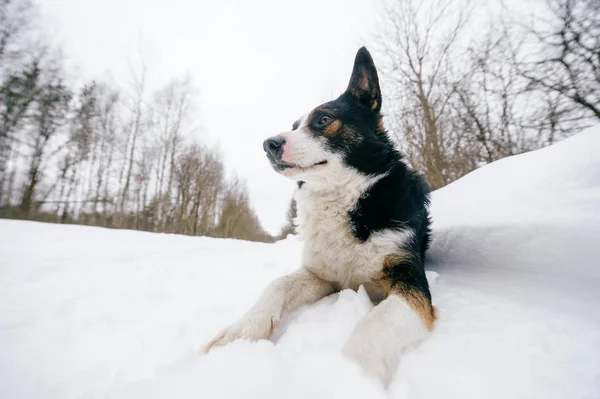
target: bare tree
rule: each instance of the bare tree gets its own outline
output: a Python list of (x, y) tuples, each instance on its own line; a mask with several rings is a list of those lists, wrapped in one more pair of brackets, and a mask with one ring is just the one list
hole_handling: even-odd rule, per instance
[(155, 93), (153, 106), (154, 112), (154, 124), (157, 130), (159, 157), (159, 164), (156, 170), (156, 184), (154, 196), (160, 199), (155, 208), (157, 222), (156, 229), (160, 226), (171, 205), (171, 195), (173, 179), (173, 162), (181, 139), (182, 131), (189, 117), (189, 113), (192, 105), (191, 97), (192, 95), (191, 82), (188, 77), (182, 80), (174, 80), (170, 82), (162, 89)]
[(522, 24), (523, 14), (506, 19), (513, 12), (505, 8), (499, 18), (497, 14), (486, 24), (488, 28), (468, 41), (460, 34), (466, 29), (472, 9), (468, 0), (461, 2), (446, 0), (399, 0), (387, 3), (386, 13), (379, 38), (384, 75), (392, 89), (388, 101), (388, 124), (406, 153), (411, 164), (424, 173), (432, 188), (439, 188), (478, 167), (504, 157), (543, 147), (574, 133), (587, 124), (597, 121), (600, 108), (600, 3), (594, 0), (544, 0), (549, 13), (536, 12), (535, 23)]
[(216, 213), (219, 197), (223, 189), (224, 183), (224, 167), (220, 159), (220, 155), (217, 151), (206, 148), (200, 153), (201, 161), (201, 169), (196, 175), (194, 187), (194, 197), (191, 211), (192, 217), (192, 229), (191, 233), (195, 235), (199, 234), (206, 235), (210, 234), (216, 222), (218, 217)]
[(529, 83), (528, 89), (540, 93), (545, 97), (549, 116), (546, 127), (552, 139), (557, 134), (568, 135), (582, 127), (600, 121), (600, 3), (596, 0), (545, 0), (547, 13), (535, 16), (533, 25), (520, 24), (531, 42), (531, 51), (526, 54), (517, 54), (515, 58), (521, 74)]
[(135, 159), (138, 140), (142, 130), (142, 124), (144, 109), (144, 102), (146, 87), (146, 77), (147, 71), (146, 66), (143, 62), (139, 74), (133, 74), (134, 85), (134, 92), (131, 107), (131, 120), (129, 124), (128, 154), (124, 160), (123, 169), (124, 175), (124, 179), (119, 206), (119, 210), (121, 213), (125, 212), (125, 202), (128, 197)]
[[(14, 145), (23, 145), (26, 140), (24, 134), (30, 110), (41, 90), (41, 82), (43, 70), (41, 65), (44, 61), (41, 56), (35, 58), (32, 62), (27, 64), (22, 70), (9, 75), (3, 83), (0, 92), (0, 194), (3, 194), (7, 176), (6, 166), (11, 156)], [(4, 195), (0, 195), (0, 200), (4, 199)]]
[(244, 181), (234, 176), (230, 182), (224, 197), (220, 218), (216, 230), (216, 235), (220, 237), (230, 237), (239, 239), (250, 240), (264, 241), (268, 242), (274, 240), (264, 230), (261, 225), (256, 214), (250, 205), (248, 197), (248, 192)]
[(200, 149), (197, 143), (193, 143), (184, 147), (178, 159), (175, 171), (175, 177), (177, 184), (178, 198), (179, 200), (177, 204), (178, 212), (175, 222), (177, 226), (175, 231), (182, 233), (187, 232), (188, 219), (190, 212), (190, 204), (192, 200), (195, 177), (200, 172), (201, 166), (201, 162), (198, 156)]
[(96, 111), (99, 121), (99, 132), (101, 143), (99, 149), (99, 163), (96, 176), (96, 186), (94, 198), (93, 209), (94, 214), (99, 214), (98, 205), (102, 202), (102, 216), (103, 224), (107, 225), (108, 208), (110, 195), (111, 177), (117, 140), (117, 131), (119, 123), (117, 112), (117, 108), (119, 105), (119, 92), (105, 85), (99, 87), (99, 95), (96, 104)]
[(30, 215), (37, 188), (41, 180), (45, 162), (54, 153), (48, 153), (52, 140), (66, 123), (69, 104), (72, 94), (61, 75), (60, 69), (54, 65), (46, 68), (43, 84), (40, 85), (40, 91), (33, 106), (31, 117), (32, 123), (30, 137), (27, 145), (31, 151), (27, 173), (20, 204), (22, 214), (26, 217)]
[(533, 115), (537, 116), (541, 105), (534, 95), (526, 90), (526, 83), (520, 75), (514, 63), (510, 62), (512, 54), (516, 49), (520, 51), (522, 43), (509, 44), (506, 40), (508, 33), (502, 30), (491, 29), (480, 41), (476, 41), (470, 45), (465, 61), (469, 68), (469, 73), (464, 75), (461, 80), (456, 82), (454, 89), (455, 99), (451, 102), (452, 112), (454, 116), (454, 128), (462, 132), (470, 146), (474, 149), (472, 153), (477, 164), (490, 163), (501, 158), (541, 147), (535, 130), (528, 127)]
[(459, 74), (453, 70), (451, 55), (459, 48), (461, 34), (468, 20), (471, 8), (469, 2), (464, 2), (459, 6), (449, 0), (436, 0), (425, 4), (415, 0), (400, 0), (386, 3), (385, 17), (379, 37), (384, 75), (392, 88), (388, 101), (393, 105), (388, 105), (390, 124), (404, 148), (412, 165), (423, 172), (433, 188), (441, 187), (472, 169), (472, 162), (463, 141), (464, 135), (452, 128), (450, 117), (450, 102), (454, 94), (454, 86)]
[(136, 171), (134, 175), (135, 187), (134, 186), (135, 200), (134, 229), (149, 230), (149, 223), (153, 216), (149, 213), (148, 202), (149, 198), (148, 196), (150, 184), (150, 178), (156, 166), (157, 156), (156, 148), (146, 144), (143, 145), (136, 164)]
[(19, 67), (24, 57), (24, 53), (31, 49), (30, 39), (26, 36), (30, 32), (33, 19), (34, 9), (30, 0), (0, 0), (0, 80), (12, 72)]
[(45, 53), (39, 48), (34, 46), (29, 36), (34, 18), (34, 9), (32, 3), (28, 0), (0, 0), (0, 205), (6, 201), (5, 195), (8, 191), (5, 186), (8, 185), (13, 186), (14, 173), (7, 173), (6, 166), (10, 158), (13, 144), (17, 139), (14, 135), (22, 125), (36, 92), (39, 75), (39, 64)]

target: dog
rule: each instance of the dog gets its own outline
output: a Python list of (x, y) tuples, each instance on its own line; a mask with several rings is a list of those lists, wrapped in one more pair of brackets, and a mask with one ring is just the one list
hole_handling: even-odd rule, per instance
[(262, 146), (272, 167), (277, 172), (298, 182), (294, 196), (297, 207), (296, 228), (303, 245), (301, 268), (295, 272), (279, 278), (269, 284), (258, 300), (241, 319), (223, 330), (204, 347), (204, 353), (238, 339), (253, 340), (268, 339), (277, 327), (282, 316), (343, 289), (357, 289), (362, 285), (375, 305), (357, 324), (343, 348), (343, 354), (358, 363), (365, 372), (388, 384), (397, 366), (402, 351), (421, 342), (432, 332), (437, 319), (424, 269), (424, 258), (429, 245), (431, 220), (429, 213), (430, 189), (424, 178), (405, 164), (403, 155), (395, 148), (384, 126), (381, 111), (382, 98), (377, 71), (371, 55), (364, 46), (356, 54), (348, 88), (336, 99), (318, 106), (295, 122), (291, 130), (266, 139)]

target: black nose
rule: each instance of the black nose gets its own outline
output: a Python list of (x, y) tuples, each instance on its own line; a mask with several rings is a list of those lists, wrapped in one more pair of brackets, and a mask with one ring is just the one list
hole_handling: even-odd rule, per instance
[(285, 139), (280, 136), (275, 136), (270, 138), (269, 138), (263, 142), (263, 147), (264, 151), (268, 153), (274, 160), (280, 160), (283, 150), (283, 146), (285, 143)]

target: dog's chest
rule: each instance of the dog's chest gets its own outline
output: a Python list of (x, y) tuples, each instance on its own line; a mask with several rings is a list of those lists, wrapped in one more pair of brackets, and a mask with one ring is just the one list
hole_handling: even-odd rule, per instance
[(385, 234), (377, 234), (362, 243), (352, 235), (349, 214), (360, 194), (351, 195), (346, 191), (322, 193), (306, 192), (301, 191), (296, 194), (297, 204), (297, 213), (296, 223), (299, 235), (304, 244), (303, 255), (303, 265), (322, 278), (336, 283), (342, 288), (351, 288), (356, 289), (359, 285), (369, 281), (380, 272), (383, 266), (384, 257), (388, 254), (393, 253), (397, 247), (395, 242), (388, 240)]

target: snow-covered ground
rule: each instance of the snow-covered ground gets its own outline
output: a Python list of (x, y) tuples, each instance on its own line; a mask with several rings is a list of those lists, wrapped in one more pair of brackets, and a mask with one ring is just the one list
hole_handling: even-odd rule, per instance
[(238, 342), (199, 357), (196, 351), (220, 329), (233, 321), (250, 306), (270, 280), (298, 267), (300, 244), (293, 238), (271, 245), (235, 241), (0, 220), (0, 398), (311, 398), (600, 398), (600, 126), (543, 150), (506, 159), (485, 167), (433, 194), (434, 238), (427, 267), (440, 320), (433, 337), (404, 355), (389, 393), (362, 375), (357, 366), (341, 358), (340, 349), (356, 321), (372, 307), (364, 292), (343, 291), (298, 312), (285, 322), (272, 341)]

